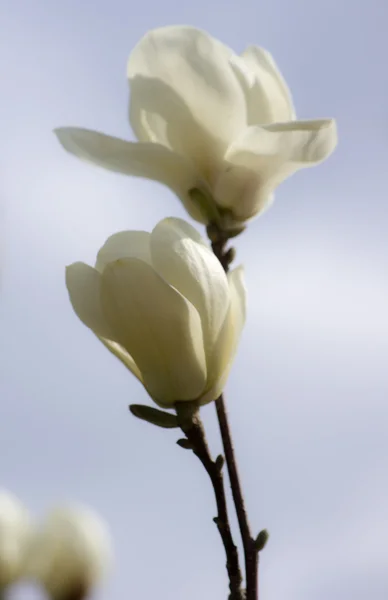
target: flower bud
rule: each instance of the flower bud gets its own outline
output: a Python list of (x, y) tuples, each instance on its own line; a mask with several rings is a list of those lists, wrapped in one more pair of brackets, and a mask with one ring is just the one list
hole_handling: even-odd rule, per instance
[(111, 547), (109, 534), (105, 525), (98, 515), (88, 509), (79, 507), (58, 507), (47, 518), (31, 543), (26, 570), (28, 575), (42, 585), (50, 598), (54, 600), (82, 600), (100, 580), (109, 565), (111, 557)]
[(222, 391), (231, 368), (244, 323), (246, 310), (245, 287), (242, 267), (238, 267), (226, 275), (219, 261), (199, 234), (193, 227), (181, 219), (167, 218), (159, 222), (151, 233), (140, 231), (125, 231), (112, 235), (98, 252), (95, 269), (83, 263), (75, 263), (67, 269), (66, 281), (73, 308), (83, 323), (90, 328), (111, 352), (139, 379), (155, 402), (163, 408), (171, 408), (179, 401), (195, 401), (203, 405), (216, 399)]
[(17, 581), (21, 574), (26, 548), (32, 532), (32, 524), (29, 515), (18, 499), (5, 491), (0, 491), (0, 591), (9, 585)]

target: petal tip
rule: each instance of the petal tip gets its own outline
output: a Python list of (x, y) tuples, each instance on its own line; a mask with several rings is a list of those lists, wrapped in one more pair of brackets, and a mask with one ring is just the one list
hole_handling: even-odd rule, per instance
[(60, 127), (53, 129), (53, 133), (57, 139), (61, 144), (62, 145), (64, 145), (64, 130), (67, 128), (63, 127)]
[(74, 153), (73, 144), (74, 146), (74, 133), (76, 132), (76, 128), (68, 127), (58, 127), (53, 130), (53, 132), (59, 142), (64, 149), (70, 152)]

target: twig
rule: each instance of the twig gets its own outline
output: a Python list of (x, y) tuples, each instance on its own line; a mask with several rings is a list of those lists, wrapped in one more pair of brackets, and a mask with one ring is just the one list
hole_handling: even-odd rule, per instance
[[(259, 552), (255, 544), (255, 539), (252, 537), (249, 524), (240, 482), (228, 420), (223, 396), (221, 395), (216, 401), (216, 409), (231, 488), (244, 550), (246, 579), (246, 600), (258, 600), (258, 572)], [(208, 228), (208, 233), (211, 240), (212, 248), (214, 253), (220, 261), (226, 273), (228, 272), (230, 264), (234, 257), (234, 252), (232, 248), (226, 250), (228, 239), (227, 233), (213, 225)]]
[(241, 589), (242, 578), (239, 564), (238, 551), (232, 537), (228, 516), (225, 491), (222, 471), (223, 461), (223, 456), (218, 456), (215, 462), (211, 457), (197, 405), (187, 402), (178, 402), (176, 406), (178, 421), (179, 425), (186, 436), (190, 447), (195, 455), (199, 458), (209, 476), (213, 486), (217, 508), (217, 516), (213, 520), (217, 526), (225, 549), (226, 557), (226, 567), (228, 572), (230, 593), (229, 600), (243, 600), (243, 593)]
[(244, 550), (246, 578), (246, 600), (258, 600), (258, 552), (255, 547), (255, 541), (252, 537), (250, 529), (239, 477), (237, 467), (224, 400), (222, 394), (216, 401), (216, 409), (229, 477), (234, 502)]

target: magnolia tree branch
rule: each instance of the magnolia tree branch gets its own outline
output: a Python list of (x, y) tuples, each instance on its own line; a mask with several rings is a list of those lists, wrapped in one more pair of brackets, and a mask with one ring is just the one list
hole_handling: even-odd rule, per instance
[(228, 516), (225, 491), (222, 471), (224, 460), (220, 454), (215, 461), (211, 458), (199, 412), (198, 407), (192, 403), (184, 402), (177, 402), (176, 407), (178, 423), (187, 438), (178, 441), (179, 445), (192, 450), (195, 455), (199, 458), (209, 476), (213, 486), (217, 508), (217, 515), (213, 520), (217, 526), (223, 543), (226, 555), (226, 567), (228, 572), (230, 593), (229, 600), (245, 600), (241, 588), (242, 578), (239, 564), (238, 551), (232, 537)]
[(258, 552), (255, 541), (251, 534), (246, 510), (237, 468), (227, 415), (226, 408), (222, 394), (216, 401), (216, 409), (223, 445), (233, 498), (236, 510), (243, 546), (245, 560), (246, 582), (246, 600), (258, 600)]
[[(216, 408), (219, 425), (232, 493), (244, 550), (246, 581), (246, 600), (258, 600), (258, 556), (260, 548), (260, 537), (269, 537), (266, 531), (261, 532), (256, 541), (252, 536), (249, 524), (243, 495), (239, 477), (225, 404), (222, 394), (216, 401)], [(229, 238), (227, 233), (210, 224), (208, 228), (208, 233), (214, 253), (220, 261), (226, 273), (228, 272), (230, 264), (234, 258), (234, 248), (225, 249)]]

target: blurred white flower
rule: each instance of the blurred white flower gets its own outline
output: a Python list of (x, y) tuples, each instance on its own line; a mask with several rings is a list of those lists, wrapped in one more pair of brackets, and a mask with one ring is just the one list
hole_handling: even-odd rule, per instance
[(42, 585), (52, 600), (82, 600), (100, 580), (106, 572), (111, 562), (111, 542), (107, 527), (100, 517), (88, 508), (75, 506), (56, 507), (47, 517), (45, 521), (37, 532), (31, 543), (26, 563), (26, 575)]
[(31, 519), (29, 514), (19, 500), (6, 491), (0, 491), (0, 590), (17, 581), (21, 575), (27, 546), (30, 540), (33, 528)]
[(124, 231), (111, 236), (99, 252), (94, 269), (83, 263), (76, 263), (68, 267), (66, 281), (73, 307), (78, 316), (131, 371), (143, 384), (152, 398), (161, 406), (173, 406), (177, 401), (196, 400), (203, 404), (216, 399), (222, 390), (231, 367), (245, 318), (245, 292), (242, 267), (235, 269), (227, 277), (218, 260), (196, 230), (184, 221), (176, 218), (167, 218), (158, 223), (151, 233), (140, 231)]
[(297, 121), (289, 90), (271, 55), (262, 48), (250, 46), (240, 56), (205, 32), (188, 26), (169, 26), (150, 31), (143, 37), (130, 55), (127, 70), (131, 93), (129, 117), (131, 126), (140, 143), (133, 143), (82, 128), (60, 128), (55, 131), (64, 148), (81, 158), (116, 172), (148, 178), (161, 182), (175, 191), (192, 217), (200, 222), (209, 223), (209, 212), (203, 210), (190, 192), (193, 188), (201, 190), (210, 202), (231, 212), (232, 221), (244, 221), (262, 212), (271, 203), (273, 190), (285, 179), (299, 169), (316, 165), (326, 159), (333, 151), (337, 142), (336, 124), (333, 119)]

